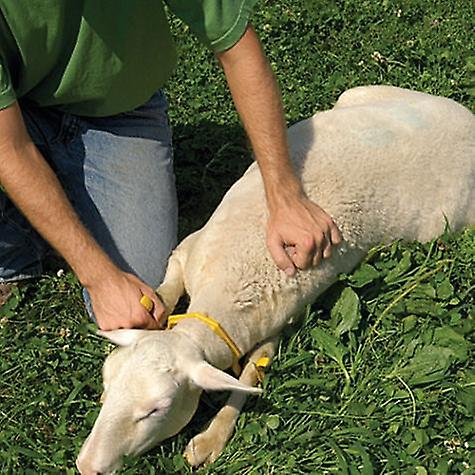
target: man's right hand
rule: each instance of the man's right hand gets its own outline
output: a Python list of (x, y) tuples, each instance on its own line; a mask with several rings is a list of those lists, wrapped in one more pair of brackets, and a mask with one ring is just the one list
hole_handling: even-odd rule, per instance
[[(162, 304), (151, 288), (132, 275), (120, 271), (99, 246), (80, 221), (53, 171), (32, 141), (25, 126), (19, 105), (15, 103), (0, 111), (0, 182), (10, 197), (40, 234), (65, 258), (81, 282), (89, 291), (98, 325), (103, 331), (121, 328), (139, 328), (156, 329), (161, 328), (165, 313)], [(155, 304), (150, 314), (139, 302), (143, 295), (147, 295)]]
[[(110, 273), (100, 281), (86, 287), (89, 293), (97, 323), (101, 330), (112, 330), (122, 328), (139, 328), (155, 330), (165, 327), (165, 308), (160, 300), (153, 290), (134, 275), (117, 270)], [(140, 302), (143, 295), (149, 297), (153, 303), (153, 308), (149, 313)]]

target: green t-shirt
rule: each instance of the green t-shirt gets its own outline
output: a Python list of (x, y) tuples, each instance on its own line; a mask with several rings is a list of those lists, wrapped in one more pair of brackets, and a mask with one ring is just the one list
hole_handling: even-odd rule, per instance
[[(40, 106), (54, 106), (75, 114), (89, 116), (106, 116), (130, 110), (142, 104), (167, 81), (176, 63), (176, 54), (162, 0), (0, 0), (0, 109), (7, 107), (23, 96)], [(197, 37), (214, 51), (218, 52), (229, 48), (237, 42), (244, 32), (255, 0), (167, 0), (167, 4), (173, 12), (183, 20)]]

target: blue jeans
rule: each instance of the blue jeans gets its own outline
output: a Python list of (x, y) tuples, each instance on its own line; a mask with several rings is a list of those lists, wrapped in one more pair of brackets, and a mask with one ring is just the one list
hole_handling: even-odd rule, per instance
[[(159, 90), (147, 103), (133, 111), (110, 117), (96, 118), (79, 117), (50, 108), (38, 108), (20, 100), (20, 106), (31, 138), (55, 172), (80, 218), (99, 244), (119, 267), (136, 275), (153, 288), (163, 279), (168, 257), (176, 243), (177, 225), (177, 205), (173, 164), (171, 131), (168, 122), (166, 97)], [(42, 273), (42, 262), (51, 250), (47, 243), (42, 239), (4, 193), (0, 189), (0, 282), (13, 281), (37, 276)]]

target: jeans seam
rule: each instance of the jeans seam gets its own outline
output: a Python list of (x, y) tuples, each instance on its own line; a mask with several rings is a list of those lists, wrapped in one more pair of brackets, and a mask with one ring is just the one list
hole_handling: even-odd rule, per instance
[(36, 119), (35, 121), (34, 113), (30, 110), (28, 106), (21, 105), (22, 114), (25, 116), (25, 125), (27, 124), (35, 129), (36, 133), (41, 137), (42, 141), (38, 142), (32, 138), (36, 146), (43, 146), (48, 147), (50, 141), (47, 136), (43, 130), (43, 128), (38, 125)]
[(3, 212), (1, 218), (6, 226), (10, 226), (13, 230), (24, 238), (26, 245), (32, 250), (40, 257), (37, 246), (35, 246), (32, 239), (31, 239), (33, 228), (30, 230), (24, 228), (15, 221), (7, 216)]
[(81, 128), (78, 117), (68, 113), (61, 112), (62, 115), (60, 128), (58, 134), (50, 141), (51, 145), (56, 145), (60, 143), (70, 143), (79, 136)]

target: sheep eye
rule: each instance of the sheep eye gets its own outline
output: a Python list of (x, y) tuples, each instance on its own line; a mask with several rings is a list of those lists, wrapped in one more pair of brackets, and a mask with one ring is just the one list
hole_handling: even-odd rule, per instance
[(140, 417), (135, 421), (138, 422), (139, 422), (153, 416), (158, 414), (160, 411), (160, 409), (158, 408), (154, 408), (153, 410), (149, 411), (150, 412), (144, 415), (145, 416)]
[(136, 422), (138, 422), (160, 414), (165, 412), (166, 414), (167, 410), (171, 407), (173, 401), (172, 398), (162, 398), (157, 404), (154, 408), (144, 415), (136, 419)]
[(157, 415), (159, 413), (159, 409), (157, 408), (155, 408), (149, 412), (146, 416), (147, 418), (153, 416), (153, 415)]

